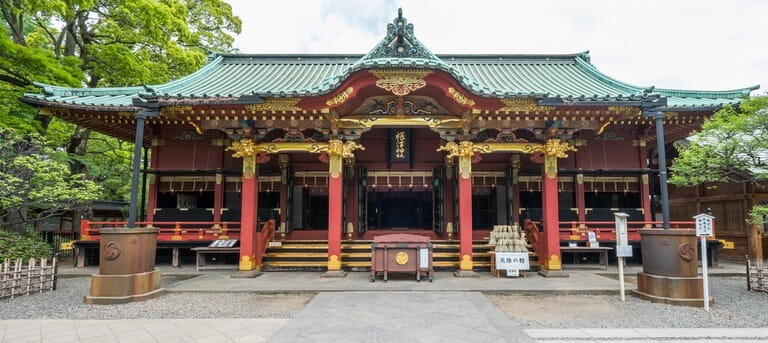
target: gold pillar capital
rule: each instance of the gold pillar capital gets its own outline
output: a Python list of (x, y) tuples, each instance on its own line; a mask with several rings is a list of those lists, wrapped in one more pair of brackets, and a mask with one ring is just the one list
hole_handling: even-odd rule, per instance
[(343, 165), (343, 161), (354, 162), (354, 150), (366, 150), (363, 146), (353, 141), (342, 142), (341, 140), (336, 139), (328, 140), (328, 146), (327, 151), (329, 158), (329, 171), (330, 177), (335, 178), (340, 177)]
[(566, 142), (562, 142), (560, 139), (552, 138), (547, 140), (545, 144), (538, 149), (544, 153), (544, 163), (545, 173), (548, 178), (557, 178), (557, 158), (564, 158), (568, 157), (567, 152), (570, 151), (576, 151), (576, 147)]
[(256, 155), (260, 152), (266, 151), (262, 147), (258, 145), (252, 139), (244, 138), (238, 141), (233, 141), (231, 145), (225, 149), (228, 151), (234, 151), (233, 157), (238, 158), (243, 158), (243, 177), (250, 179), (256, 174)]
[(541, 151), (546, 155), (550, 155), (556, 158), (568, 158), (567, 151), (576, 151), (576, 148), (572, 145), (566, 142), (563, 142), (559, 139), (555, 138), (551, 138), (541, 147)]
[(466, 179), (471, 177), (471, 158), (475, 153), (476, 147), (474, 143), (470, 141), (462, 141), (458, 143), (452, 142), (448, 142), (444, 145), (439, 147), (436, 151), (447, 151), (446, 161), (458, 156), (458, 161), (459, 173), (461, 177)]

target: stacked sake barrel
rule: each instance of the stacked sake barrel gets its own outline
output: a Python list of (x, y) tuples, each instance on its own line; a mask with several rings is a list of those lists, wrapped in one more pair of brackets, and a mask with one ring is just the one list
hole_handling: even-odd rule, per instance
[(527, 243), (524, 235), (521, 229), (518, 225), (495, 225), (491, 231), (489, 245), (495, 246), (494, 252), (528, 252)]

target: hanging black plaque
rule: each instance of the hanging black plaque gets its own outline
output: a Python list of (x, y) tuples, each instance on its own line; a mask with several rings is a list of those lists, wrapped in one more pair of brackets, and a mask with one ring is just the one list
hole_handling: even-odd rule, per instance
[(389, 136), (389, 159), (390, 163), (409, 163), (411, 159), (411, 150), (412, 134), (411, 129), (390, 129)]

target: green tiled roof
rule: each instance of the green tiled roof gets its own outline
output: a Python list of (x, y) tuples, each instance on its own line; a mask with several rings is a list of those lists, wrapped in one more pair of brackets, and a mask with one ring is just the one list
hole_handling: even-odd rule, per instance
[(246, 95), (256, 95), (264, 97), (304, 97), (321, 95), (330, 93), (352, 74), (361, 70), (384, 68), (412, 68), (438, 70), (448, 73), (470, 92), (479, 96), (499, 98), (522, 97), (546, 98), (553, 97), (573, 102), (612, 102), (639, 99), (656, 96), (666, 97), (668, 110), (678, 110), (711, 108), (738, 102), (759, 86), (727, 91), (698, 91), (661, 89), (634, 86), (614, 79), (598, 71), (590, 62), (588, 52), (559, 55), (435, 55), (415, 38), (412, 25), (399, 15), (388, 27), (387, 36), (366, 55), (267, 55), (225, 54), (212, 56), (208, 64), (187, 77), (161, 85), (115, 88), (77, 89), (43, 85), (43, 94), (25, 94), (26, 101), (36, 103), (59, 103), (67, 105), (106, 107), (116, 109), (132, 106), (132, 99), (142, 93), (153, 92), (165, 97), (182, 99), (220, 97), (234, 98)]

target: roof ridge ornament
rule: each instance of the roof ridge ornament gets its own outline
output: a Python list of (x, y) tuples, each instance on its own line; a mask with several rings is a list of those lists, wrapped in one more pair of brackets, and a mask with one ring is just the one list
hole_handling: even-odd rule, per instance
[(392, 23), (387, 24), (387, 35), (376, 46), (376, 47), (363, 57), (360, 61), (382, 58), (415, 58), (439, 61), (440, 59), (423, 45), (414, 35), (414, 28), (413, 24), (408, 23), (407, 19), (402, 16), (402, 8), (398, 8), (398, 16), (394, 19)]

